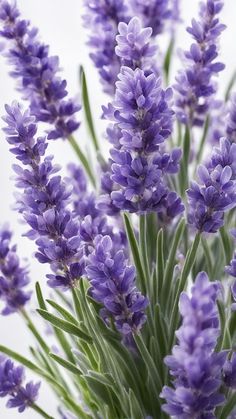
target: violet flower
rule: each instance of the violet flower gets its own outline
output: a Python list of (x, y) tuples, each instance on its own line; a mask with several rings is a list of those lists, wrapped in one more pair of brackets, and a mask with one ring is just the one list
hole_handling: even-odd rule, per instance
[(49, 263), (54, 273), (47, 276), (49, 280), (48, 282), (50, 286), (67, 288), (73, 286), (81, 275), (83, 270), (83, 264), (81, 261), (81, 254), (79, 232), (79, 224), (75, 220), (72, 213), (68, 208), (71, 191), (66, 184), (57, 173), (60, 168), (53, 164), (53, 158), (50, 156), (45, 156), (47, 145), (45, 138), (36, 138), (37, 128), (34, 117), (30, 115), (29, 111), (23, 112), (18, 104), (14, 104), (11, 106), (6, 106), (7, 115), (3, 118), (7, 125), (4, 130), (7, 135), (7, 141), (12, 147), (10, 150), (22, 164), (13, 166), (16, 174), (16, 185), (22, 192), (18, 197), (18, 207), (31, 229), (26, 235), (30, 238), (35, 240), (38, 247), (36, 257), (40, 263)]
[(231, 144), (227, 139), (222, 139), (219, 148), (214, 148), (212, 154), (210, 161), (207, 167), (203, 165), (199, 166), (198, 171), (199, 183), (193, 182), (187, 192), (189, 205), (189, 209), (188, 222), (201, 232), (203, 231), (207, 232), (214, 233), (224, 224), (224, 213), (236, 205), (235, 181), (236, 179), (236, 144)]
[(180, 122), (187, 124), (200, 126), (204, 123), (205, 117), (211, 104), (212, 97), (216, 91), (216, 85), (215, 78), (218, 73), (224, 69), (225, 65), (217, 61), (218, 53), (218, 39), (221, 33), (225, 29), (225, 25), (220, 23), (218, 16), (221, 11), (223, 6), (223, 2), (219, 0), (206, 0), (200, 3), (199, 20), (192, 19), (192, 26), (186, 29), (192, 35), (194, 42), (188, 51), (184, 52), (184, 56), (186, 63), (185, 68), (179, 71), (176, 81), (177, 82), (174, 87), (176, 91), (176, 102), (177, 116)]
[(169, 154), (159, 147), (170, 136), (172, 129), (173, 112), (169, 104), (172, 94), (171, 88), (164, 91), (161, 87), (161, 79), (155, 72), (134, 66), (143, 66), (146, 58), (152, 55), (152, 49), (149, 45), (151, 33), (149, 29), (142, 29), (140, 22), (137, 18), (133, 18), (128, 24), (123, 23), (119, 25), (120, 34), (117, 38), (118, 45), (116, 49), (127, 65), (121, 67), (121, 71), (118, 77), (114, 102), (103, 108), (105, 118), (113, 122), (113, 127), (108, 126), (107, 135), (114, 148), (110, 150), (111, 158), (111, 169), (113, 173), (110, 178), (114, 183), (114, 187), (107, 200), (103, 198), (103, 203), (124, 210), (137, 213), (156, 212), (161, 212), (169, 201), (167, 197), (170, 192), (164, 179), (163, 175), (167, 173), (172, 174), (178, 172), (181, 153), (178, 149)]
[(23, 367), (19, 366), (16, 367), (13, 362), (9, 359), (5, 359), (0, 362), (0, 397), (10, 397), (7, 403), (7, 407), (12, 408), (16, 407), (21, 414), (24, 410), (34, 404), (38, 396), (39, 386), (40, 388), (40, 383), (34, 383), (31, 381), (24, 385), (24, 371)]
[(11, 240), (12, 234), (7, 227), (0, 228), (0, 299), (4, 302), (5, 306), (1, 313), (4, 315), (7, 315), (17, 311), (24, 307), (25, 304), (29, 301), (31, 293), (25, 290), (25, 288), (30, 281), (26, 267), (22, 267), (19, 259), (16, 252), (16, 246), (11, 246), (10, 242)]
[(80, 109), (72, 100), (65, 99), (67, 95), (66, 84), (66, 80), (62, 80), (58, 75), (60, 68), (58, 57), (49, 55), (49, 47), (39, 41), (37, 29), (32, 27), (29, 21), (22, 20), (19, 12), (15, 4), (7, 1), (2, 1), (0, 5), (0, 34), (6, 41), (9, 45), (5, 54), (9, 63), (13, 68), (10, 75), (18, 80), (18, 88), (22, 94), (23, 99), (27, 99), (30, 104), (31, 113), (36, 117), (37, 121), (42, 121), (50, 124), (48, 139), (67, 138), (78, 128), (79, 124), (73, 115)]
[(105, 307), (101, 311), (102, 317), (108, 322), (112, 318), (118, 331), (127, 339), (131, 334), (139, 332), (146, 319), (144, 311), (148, 303), (147, 299), (138, 291), (135, 285), (135, 267), (129, 266), (122, 250), (117, 251), (114, 247), (110, 236), (102, 236), (98, 235), (95, 240), (95, 245), (94, 252), (89, 256), (86, 270), (91, 286), (91, 296)]
[[(93, 51), (90, 56), (96, 68), (98, 68), (101, 82), (106, 93), (113, 95), (118, 74), (120, 70), (120, 62), (119, 57), (115, 54), (116, 38), (118, 31), (118, 25), (120, 21), (126, 21), (127, 8), (124, 0), (84, 0), (84, 2), (87, 12), (84, 17), (84, 23), (87, 28), (91, 28), (92, 31), (89, 37), (88, 45)], [(94, 32), (93, 28), (97, 28)]]
[(131, 4), (134, 14), (139, 16), (142, 21), (143, 27), (152, 27), (152, 36), (155, 36), (163, 32), (164, 27), (166, 20), (171, 18), (172, 15), (171, 10), (171, 5), (169, 0), (131, 0)]
[(220, 331), (218, 314), (216, 302), (219, 293), (220, 285), (216, 282), (210, 282), (205, 272), (200, 272), (197, 277), (190, 296), (185, 293), (181, 294), (179, 307), (182, 318), (182, 324), (180, 328), (176, 333), (178, 341), (177, 345), (172, 349), (172, 355), (165, 358), (165, 363), (170, 369), (170, 373), (173, 378), (173, 388), (166, 386), (162, 389), (161, 397), (165, 399), (167, 403), (162, 406), (163, 410), (172, 417), (177, 419), (208, 418), (214, 418), (214, 412), (216, 407), (224, 402), (225, 398), (220, 392), (220, 388), (222, 383), (222, 369), (226, 360), (227, 352), (223, 351), (218, 353), (214, 351)]

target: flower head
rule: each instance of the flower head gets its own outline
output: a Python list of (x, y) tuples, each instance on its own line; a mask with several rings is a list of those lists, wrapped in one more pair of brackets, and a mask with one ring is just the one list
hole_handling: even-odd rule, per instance
[(0, 5), (0, 23), (1, 27), (0, 34), (10, 46), (5, 54), (9, 63), (14, 69), (10, 72), (11, 76), (18, 80), (18, 89), (21, 91), (23, 99), (27, 99), (30, 104), (31, 114), (35, 116), (38, 121), (43, 121), (50, 125), (48, 139), (67, 138), (74, 131), (78, 128), (79, 124), (75, 119), (74, 115), (80, 108), (71, 100), (66, 99), (67, 93), (66, 87), (67, 83), (59, 77), (59, 61), (58, 57), (49, 55), (49, 47), (39, 41), (37, 29), (32, 27), (29, 21), (22, 20), (16, 5), (4, 0)]
[(12, 146), (11, 150), (15, 155), (22, 165), (15, 165), (14, 170), (16, 173), (16, 186), (24, 192), (18, 195), (18, 207), (31, 229), (27, 234), (28, 237), (35, 240), (38, 247), (36, 257), (40, 263), (49, 263), (54, 273), (49, 275), (49, 285), (54, 287), (56, 286), (67, 288), (73, 285), (81, 275), (83, 269), (82, 256), (82, 250), (80, 247), (79, 226), (68, 206), (71, 189), (58, 173), (59, 167), (53, 164), (53, 158), (45, 155), (47, 143), (45, 138), (36, 138), (37, 128), (35, 121), (28, 111), (23, 112), (19, 105), (14, 103), (12, 106), (6, 106), (7, 115), (4, 119), (7, 125), (4, 130), (7, 134), (7, 140)]
[(146, 319), (144, 312), (148, 302), (146, 298), (138, 291), (135, 285), (135, 267), (129, 266), (122, 250), (117, 251), (112, 241), (111, 237), (98, 235), (95, 240), (94, 250), (88, 258), (88, 264), (86, 270), (91, 286), (91, 294), (93, 298), (104, 306), (101, 313), (104, 319), (109, 322), (110, 318), (113, 318), (116, 328), (126, 337), (140, 330)]
[(144, 27), (151, 27), (153, 31), (152, 33), (154, 37), (155, 36), (163, 32), (166, 20), (172, 17), (170, 1), (168, 0), (131, 0), (131, 4), (133, 9), (133, 12), (141, 18)]
[(218, 16), (222, 9), (224, 3), (219, 0), (206, 0), (200, 3), (199, 20), (192, 19), (192, 25), (186, 29), (192, 36), (194, 41), (189, 50), (183, 53), (186, 64), (185, 69), (179, 71), (174, 88), (176, 92), (176, 100), (177, 116), (180, 122), (187, 123), (191, 125), (203, 125), (205, 116), (211, 104), (212, 97), (216, 91), (216, 87), (215, 76), (224, 69), (225, 65), (217, 61), (218, 53), (218, 39), (225, 26), (220, 23)]
[(165, 358), (165, 363), (170, 369), (171, 376), (173, 377), (173, 388), (165, 386), (162, 391), (161, 396), (165, 399), (167, 403), (163, 405), (163, 410), (173, 418), (184, 419), (214, 417), (214, 412), (216, 407), (224, 402), (224, 397), (220, 392), (222, 369), (226, 359), (227, 353), (225, 352), (216, 353), (214, 351), (219, 333), (219, 322), (216, 302), (219, 292), (219, 284), (215, 282), (210, 282), (205, 272), (200, 272), (196, 279), (190, 297), (184, 292), (180, 298), (180, 312), (182, 316), (182, 324), (180, 328), (176, 333), (178, 341), (177, 345), (172, 349), (172, 355)]
[(36, 401), (38, 394), (40, 383), (27, 382), (24, 386), (24, 371), (23, 367), (19, 366), (15, 366), (13, 362), (9, 359), (3, 359), (0, 363), (0, 397), (4, 397), (9, 396), (7, 407), (12, 408), (17, 407), (20, 413), (24, 411), (27, 407), (32, 405)]
[(187, 192), (189, 204), (189, 223), (195, 226), (200, 231), (215, 233), (224, 223), (224, 213), (228, 210), (236, 205), (235, 182), (236, 144), (231, 145), (229, 141), (223, 138), (220, 143), (220, 147), (213, 149), (212, 155), (207, 167), (203, 165), (199, 166), (198, 171), (199, 183), (192, 182), (190, 188)]
[(28, 272), (26, 268), (21, 266), (20, 261), (17, 255), (16, 246), (11, 246), (10, 243), (12, 235), (8, 227), (2, 227), (0, 230), (0, 299), (4, 302), (5, 306), (3, 310), (2, 309), (2, 314), (7, 315), (19, 310), (29, 301), (31, 293), (25, 290), (25, 288), (28, 284), (30, 280), (29, 279)]

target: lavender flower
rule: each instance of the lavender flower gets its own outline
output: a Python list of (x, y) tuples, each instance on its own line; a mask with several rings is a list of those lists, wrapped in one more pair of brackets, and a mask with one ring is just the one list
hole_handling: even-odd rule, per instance
[(38, 38), (37, 29), (31, 27), (30, 21), (20, 19), (20, 14), (15, 4), (11, 4), (6, 1), (2, 1), (0, 7), (0, 22), (2, 26), (0, 34), (8, 42), (10, 46), (5, 54), (13, 70), (10, 75), (18, 80), (18, 87), (22, 94), (23, 98), (30, 102), (31, 113), (37, 118), (37, 121), (42, 121), (51, 125), (48, 137), (49, 139), (66, 138), (74, 131), (78, 128), (79, 124), (74, 117), (79, 108), (72, 100), (66, 100), (67, 93), (66, 88), (66, 80), (62, 80), (58, 75), (59, 69), (59, 57), (49, 56), (49, 47), (41, 43)]
[(135, 17), (130, 20), (128, 24), (124, 22), (119, 23), (118, 29), (119, 33), (116, 38), (117, 42), (117, 45), (115, 49), (116, 54), (121, 60), (121, 64), (128, 67), (134, 69), (139, 68), (145, 71), (146, 75), (152, 71), (158, 72), (155, 62), (155, 55), (157, 51), (157, 47), (151, 44), (150, 40), (152, 33), (152, 28), (148, 27), (144, 28), (142, 27), (140, 19)]
[[(141, 213), (162, 210), (163, 200), (167, 197), (168, 190), (163, 180), (163, 172), (173, 172), (173, 167), (167, 166), (172, 157), (165, 155), (164, 159), (159, 150), (160, 146), (170, 134), (172, 129), (172, 111), (169, 107), (169, 100), (171, 96), (171, 90), (163, 91), (161, 87), (161, 80), (153, 73), (147, 76), (139, 69), (133, 70), (127, 67), (122, 67), (118, 82), (114, 104), (105, 111), (107, 118), (111, 117), (121, 130), (122, 135), (119, 141), (120, 147), (111, 150), (111, 155), (113, 162), (112, 169), (113, 173), (112, 180), (120, 186), (120, 190), (111, 193), (111, 198), (114, 205), (121, 209)], [(179, 154), (175, 164), (178, 171)]]
[(170, 372), (173, 377), (173, 388), (165, 386), (161, 394), (162, 398), (166, 399), (167, 403), (162, 406), (163, 410), (172, 417), (177, 419), (208, 418), (214, 418), (214, 412), (216, 407), (224, 402), (224, 397), (220, 392), (222, 369), (226, 359), (227, 353), (225, 352), (216, 353), (214, 351), (219, 333), (219, 322), (216, 302), (219, 292), (219, 284), (215, 282), (210, 282), (205, 272), (200, 272), (197, 277), (190, 296), (183, 292), (180, 298), (180, 312), (182, 316), (182, 327), (176, 332), (178, 343), (172, 350), (172, 355), (165, 358), (166, 365), (170, 368)]
[(195, 42), (191, 45), (190, 50), (184, 53), (184, 57), (186, 61), (186, 69), (180, 70), (175, 83), (177, 116), (180, 122), (192, 125), (202, 125), (211, 103), (211, 99), (216, 90), (215, 76), (225, 68), (224, 64), (216, 61), (218, 54), (218, 39), (225, 26), (219, 22), (218, 14), (222, 11), (223, 2), (219, 0), (206, 0), (200, 4), (199, 20), (192, 19), (192, 26), (186, 29), (192, 36)]
[(38, 391), (40, 386), (40, 382), (35, 384), (31, 381), (24, 385), (23, 386), (24, 376), (24, 369), (20, 366), (16, 367), (13, 362), (9, 359), (5, 359), (0, 362), (0, 397), (10, 396), (10, 397), (7, 403), (7, 407), (12, 408), (17, 407), (19, 412), (23, 412), (27, 408), (34, 404), (38, 396)]
[(198, 169), (198, 176), (201, 184), (192, 181), (190, 189), (187, 192), (189, 204), (189, 214), (188, 219), (190, 224), (194, 226), (200, 231), (215, 233), (224, 223), (224, 213), (236, 205), (235, 183), (236, 167), (236, 144), (231, 144), (227, 139), (222, 139), (219, 148), (214, 148), (208, 167), (201, 165)]
[(227, 119), (226, 135), (227, 137), (230, 141), (235, 143), (236, 141), (236, 93), (234, 93), (231, 97), (229, 107), (229, 111)]
[(166, 20), (170, 18), (171, 14), (170, 1), (168, 0), (131, 0), (131, 4), (133, 9), (134, 14), (139, 16), (142, 21), (143, 27), (152, 27), (152, 35), (155, 36), (163, 32), (164, 27)]
[(132, 333), (136, 333), (140, 330), (146, 319), (144, 311), (148, 303), (147, 299), (141, 295), (135, 286), (135, 268), (128, 265), (122, 250), (117, 252), (113, 245), (111, 237), (98, 235), (95, 240), (95, 248), (93, 253), (89, 256), (86, 270), (91, 286), (91, 295), (95, 300), (104, 305), (101, 314), (103, 318), (107, 321), (112, 317), (116, 327), (126, 338)]
[(120, 21), (126, 21), (127, 8), (126, 8), (124, 0), (85, 0), (84, 3), (86, 7), (87, 11), (86, 15), (84, 17), (84, 23), (87, 28), (96, 28), (96, 31), (92, 31), (92, 34), (90, 35), (88, 44), (93, 51), (90, 56), (96, 68), (98, 68), (101, 81), (105, 92), (109, 94), (114, 94), (115, 83), (120, 69), (120, 62), (119, 57), (115, 54), (116, 38), (118, 30), (118, 25)]
[(30, 280), (29, 279), (28, 272), (26, 268), (21, 266), (19, 259), (16, 252), (16, 246), (10, 246), (12, 234), (7, 227), (3, 227), (0, 231), (0, 299), (6, 304), (2, 312), (3, 315), (7, 315), (19, 310), (29, 301), (31, 293), (26, 291), (24, 289), (28, 284)]
[(7, 142), (12, 145), (11, 151), (21, 163), (21, 165), (15, 165), (14, 169), (16, 173), (16, 184), (18, 188), (23, 190), (18, 199), (19, 210), (23, 215), (31, 229), (27, 234), (28, 237), (35, 240), (38, 247), (36, 258), (42, 263), (49, 263), (54, 273), (47, 276), (49, 280), (49, 285), (53, 287), (58, 286), (65, 288), (72, 286), (78, 279), (81, 275), (83, 270), (83, 264), (81, 261), (81, 254), (79, 232), (79, 224), (75, 221), (72, 213), (68, 208), (69, 198), (71, 193), (66, 184), (59, 175), (54, 175), (60, 170), (58, 166), (53, 165), (52, 157), (48, 156), (44, 157), (47, 146), (45, 138), (36, 138), (37, 127), (34, 120), (28, 111), (23, 112), (17, 103), (11, 106), (6, 106), (7, 115), (4, 119), (8, 126), (4, 130), (7, 135)]

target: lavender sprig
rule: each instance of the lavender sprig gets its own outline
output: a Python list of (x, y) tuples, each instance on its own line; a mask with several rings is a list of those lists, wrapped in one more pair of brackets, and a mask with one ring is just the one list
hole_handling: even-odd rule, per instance
[(120, 62), (119, 57), (115, 54), (116, 38), (118, 31), (118, 25), (120, 21), (126, 21), (127, 8), (125, 4), (124, 0), (84, 0), (84, 2), (87, 12), (83, 17), (85, 26), (89, 28), (96, 28), (89, 37), (88, 44), (93, 51), (90, 56), (96, 68), (98, 68), (101, 82), (106, 93), (113, 95), (118, 74), (120, 70)]
[(16, 251), (16, 246), (11, 246), (10, 242), (11, 242), (12, 233), (10, 231), (8, 227), (2, 227), (0, 231), (0, 298), (5, 304), (5, 306), (1, 313), (4, 315), (10, 314), (22, 309), (29, 300), (31, 295), (32, 294), (24, 289), (29, 283), (30, 281), (26, 267), (22, 267)]
[[(115, 147), (110, 151), (112, 160), (112, 179), (118, 187), (110, 195), (112, 204), (121, 209), (139, 213), (153, 212), (161, 212), (165, 207), (169, 191), (163, 177), (164, 173), (174, 173), (178, 171), (181, 153), (174, 150), (172, 154), (164, 153), (160, 150), (160, 145), (170, 136), (172, 129), (172, 120), (173, 112), (168, 104), (172, 94), (171, 89), (164, 91), (161, 87), (161, 78), (151, 71), (146, 73), (143, 69), (134, 67), (142, 64), (142, 60), (148, 50), (148, 45), (150, 38), (150, 31), (141, 29), (140, 22), (136, 19), (132, 19), (128, 25), (120, 24), (121, 34), (117, 37), (118, 45), (117, 49), (121, 55), (128, 50), (130, 54), (130, 61), (126, 57), (126, 62), (132, 67), (122, 66), (116, 85), (115, 101), (103, 110), (106, 118), (114, 121), (113, 129), (109, 128), (107, 133)], [(178, 211), (182, 211), (184, 207), (178, 206)], [(134, 44), (133, 39), (138, 39)], [(134, 56), (138, 57), (136, 62)]]
[(139, 16), (142, 21), (143, 27), (152, 27), (152, 36), (155, 36), (163, 32), (164, 27), (167, 20), (171, 18), (172, 14), (171, 9), (171, 5), (169, 0), (131, 0), (131, 4), (134, 14)]
[(22, 94), (23, 99), (27, 99), (30, 103), (31, 114), (35, 116), (38, 121), (46, 122), (50, 125), (48, 139), (67, 138), (77, 129), (79, 125), (74, 116), (80, 108), (71, 99), (65, 99), (68, 94), (66, 88), (67, 82), (59, 77), (59, 61), (58, 57), (49, 55), (49, 47), (39, 41), (37, 29), (32, 27), (29, 21), (22, 20), (15, 3), (10, 3), (6, 1), (2, 1), (0, 5), (0, 23), (1, 27), (0, 34), (6, 41), (9, 46), (5, 54), (9, 63), (13, 68), (10, 75), (18, 80), (18, 88)]
[(199, 183), (192, 182), (190, 188), (187, 192), (189, 204), (189, 211), (188, 220), (190, 224), (194, 226), (197, 230), (206, 232), (215, 233), (218, 229), (224, 225), (224, 213), (231, 208), (235, 207), (236, 203), (235, 183), (236, 177), (236, 145), (230, 143), (227, 139), (222, 139), (219, 148), (214, 148), (212, 154), (209, 164), (207, 166), (201, 165), (199, 166), (198, 171)]
[(44, 157), (47, 146), (46, 138), (40, 138), (36, 139), (37, 127), (35, 123), (35, 118), (30, 115), (29, 111), (23, 112), (18, 104), (14, 104), (6, 107), (7, 114), (4, 119), (7, 125), (4, 130), (7, 135), (7, 142), (13, 146), (10, 150), (17, 158), (21, 163), (21, 165), (15, 165), (14, 170), (16, 173), (16, 186), (23, 191), (18, 198), (19, 211), (23, 214), (24, 218), (32, 229), (25, 235), (35, 240), (38, 247), (36, 257), (40, 263), (49, 263), (54, 273), (47, 276), (49, 280), (48, 282), (50, 286), (67, 288), (73, 286), (81, 275), (84, 266), (80, 262), (81, 258), (81, 254), (78, 222), (75, 221), (71, 212), (68, 208), (68, 199), (71, 193), (66, 184), (59, 175), (54, 175), (58, 172), (59, 167), (53, 164), (53, 158), (49, 156)]
[(204, 122), (205, 117), (211, 105), (212, 98), (216, 90), (216, 85), (215, 76), (225, 68), (224, 64), (216, 61), (218, 54), (218, 40), (222, 31), (225, 29), (225, 25), (221, 24), (218, 16), (223, 7), (223, 2), (219, 0), (206, 0), (200, 3), (199, 20), (192, 19), (192, 25), (186, 29), (192, 36), (195, 42), (191, 45), (190, 50), (183, 53), (186, 64), (185, 69), (180, 70), (176, 79), (176, 83), (174, 87), (176, 92), (176, 113), (180, 122), (187, 124), (201, 126)]
[(94, 252), (89, 256), (86, 271), (92, 286), (91, 290), (91, 294), (94, 299), (104, 305), (104, 309), (101, 310), (101, 314), (104, 319), (109, 322), (113, 317), (117, 330), (123, 334), (125, 338), (129, 338), (134, 333), (139, 332), (146, 319), (144, 311), (149, 301), (139, 292), (135, 286), (135, 267), (129, 266), (122, 250), (117, 251), (113, 245), (111, 237), (98, 235), (95, 240), (95, 245)]
[(12, 408), (17, 408), (20, 413), (24, 411), (28, 407), (33, 407), (38, 396), (39, 386), (40, 388), (40, 382), (35, 384), (31, 381), (24, 385), (24, 368), (20, 366), (15, 366), (13, 362), (9, 359), (3, 359), (0, 363), (0, 397), (9, 397), (7, 404), (7, 407)]
[(205, 272), (202, 272), (198, 274), (192, 289), (190, 298), (186, 293), (182, 293), (179, 306), (182, 317), (182, 325), (176, 333), (178, 344), (172, 349), (172, 355), (165, 358), (166, 365), (170, 368), (170, 372), (173, 378), (173, 388), (166, 386), (162, 389), (161, 397), (165, 399), (167, 403), (162, 406), (163, 410), (172, 417), (177, 419), (206, 418), (215, 418), (214, 414), (215, 408), (223, 403), (225, 399), (223, 394), (219, 393), (222, 382), (222, 369), (226, 360), (227, 352), (223, 351), (218, 353), (214, 352), (219, 332), (219, 322), (216, 301), (219, 294), (219, 284), (215, 282), (210, 282)]

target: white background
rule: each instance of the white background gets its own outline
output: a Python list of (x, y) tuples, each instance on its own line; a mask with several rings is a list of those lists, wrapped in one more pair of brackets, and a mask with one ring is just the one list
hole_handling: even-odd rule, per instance
[[(24, 17), (30, 19), (35, 26), (39, 27), (42, 40), (50, 45), (52, 55), (59, 55), (64, 77), (68, 80), (70, 95), (78, 95), (78, 68), (81, 63), (85, 66), (90, 86), (90, 93), (95, 114), (99, 118), (101, 102), (106, 103), (106, 99), (101, 93), (96, 72), (88, 58), (88, 51), (85, 45), (86, 33), (81, 24), (82, 6), (82, 0), (18, 0), (18, 5)], [(11, 208), (14, 202), (14, 191), (11, 166), (14, 160), (8, 151), (8, 146), (4, 139), (4, 134), (0, 132), (0, 183), (1, 187), (0, 204), (0, 224), (8, 221), (15, 233), (15, 240), (18, 244), (18, 248), (20, 256), (30, 258), (32, 282), (39, 280), (42, 284), (45, 283), (45, 267), (39, 266), (33, 257), (34, 245), (27, 238), (22, 238), (21, 234), (25, 231), (25, 227), (19, 224), (18, 216)], [(225, 88), (227, 81), (236, 67), (236, 0), (227, 0), (222, 15), (222, 21), (227, 24), (228, 28), (223, 34), (221, 44), (222, 59), (227, 65), (226, 70), (220, 75), (221, 91)], [(27, 356), (27, 346), (33, 342), (24, 325), (18, 315), (13, 315), (6, 318), (0, 317), (0, 343), (5, 345)], [(0, 115), (4, 115), (4, 104), (17, 100), (18, 96), (14, 89), (14, 83), (7, 74), (8, 68), (4, 60), (0, 57)], [(186, 25), (196, 13), (198, 0), (182, 0), (182, 17), (184, 22), (178, 32), (177, 42), (179, 47), (187, 48), (190, 40), (184, 29)], [(55, 159), (65, 166), (68, 161), (75, 160), (74, 154), (66, 142), (57, 141), (50, 146), (50, 151), (55, 154)], [(43, 383), (40, 393), (39, 404), (58, 419), (56, 408), (57, 404), (51, 391)], [(0, 399), (0, 419), (16, 419), (20, 417), (28, 419), (39, 418), (37, 414), (29, 410), (20, 416), (16, 410), (5, 409), (5, 400)], [(85, 131), (82, 127), (78, 132), (77, 137), (80, 142), (84, 142)], [(176, 58), (175, 69), (181, 65)], [(33, 299), (32, 308), (37, 304)]]

